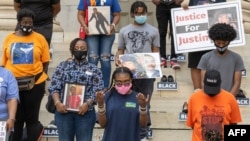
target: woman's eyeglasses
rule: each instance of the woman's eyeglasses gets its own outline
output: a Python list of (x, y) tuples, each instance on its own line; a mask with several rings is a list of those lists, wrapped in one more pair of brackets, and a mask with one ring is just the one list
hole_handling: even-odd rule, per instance
[(118, 87), (121, 87), (122, 85), (125, 86), (129, 86), (131, 82), (130, 79), (129, 81), (125, 81), (123, 82), (119, 81), (115, 81), (115, 85)]

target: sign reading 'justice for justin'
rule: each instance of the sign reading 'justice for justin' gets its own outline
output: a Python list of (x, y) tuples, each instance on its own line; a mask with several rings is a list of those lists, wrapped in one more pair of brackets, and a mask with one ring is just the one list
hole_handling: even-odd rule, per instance
[(206, 5), (194, 6), (190, 6), (188, 10), (184, 10), (183, 8), (175, 8), (171, 10), (173, 32), (175, 48), (176, 53), (192, 52), (204, 50), (215, 49), (214, 44), (208, 37), (208, 31), (211, 26), (217, 23), (226, 23), (231, 25), (235, 28), (237, 32), (237, 36), (235, 40), (231, 42), (229, 47), (245, 45), (245, 41), (244, 32), (241, 7), (240, 1), (233, 1), (231, 2), (226, 2)]

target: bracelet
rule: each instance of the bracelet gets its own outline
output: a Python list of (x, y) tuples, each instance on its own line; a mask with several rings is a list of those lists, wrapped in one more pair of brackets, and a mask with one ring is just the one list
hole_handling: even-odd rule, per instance
[(103, 108), (98, 107), (98, 112), (102, 112), (106, 111), (105, 105)]
[(92, 105), (91, 101), (87, 100), (86, 102), (88, 106), (88, 109), (92, 109), (93, 107), (93, 103)]
[(8, 118), (11, 120), (15, 122), (17, 120), (13, 118)]
[(101, 115), (105, 115), (106, 111), (105, 109), (103, 112), (98, 111), (98, 114)]
[(138, 112), (142, 115), (147, 115), (147, 111), (140, 111)]
[(56, 100), (54, 103), (55, 107), (58, 103), (62, 103), (61, 102), (60, 100)]
[(139, 107), (139, 111), (147, 111), (147, 107), (144, 107), (144, 108), (140, 106)]

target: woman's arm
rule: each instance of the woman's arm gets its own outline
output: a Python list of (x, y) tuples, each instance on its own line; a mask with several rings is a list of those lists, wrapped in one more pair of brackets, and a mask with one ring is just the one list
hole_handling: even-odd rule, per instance
[(61, 8), (60, 2), (57, 3), (52, 5), (53, 18), (55, 18), (59, 12), (60, 12)]
[(17, 13), (21, 8), (21, 4), (16, 2), (14, 2), (14, 8)]

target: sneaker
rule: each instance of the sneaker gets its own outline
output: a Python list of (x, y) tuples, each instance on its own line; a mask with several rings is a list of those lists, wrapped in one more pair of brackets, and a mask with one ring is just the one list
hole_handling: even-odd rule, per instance
[(161, 58), (161, 66), (165, 68), (167, 68), (167, 62), (165, 58)]
[(177, 63), (177, 59), (176, 58), (172, 58), (170, 61), (170, 66), (174, 69), (180, 69), (180, 65)]
[(148, 130), (148, 138), (151, 138), (149, 139), (153, 138), (153, 131), (150, 127)]
[(185, 101), (182, 108), (182, 112), (187, 114), (188, 112), (188, 103)]
[(172, 75), (169, 75), (167, 79), (169, 83), (170, 82), (174, 82), (174, 79)]
[(49, 128), (57, 128), (56, 124), (55, 126), (55, 121), (53, 120), (46, 126)]
[(168, 80), (167, 76), (165, 75), (163, 75), (161, 79), (161, 82), (167, 82)]
[(239, 89), (239, 92), (234, 96), (237, 98), (246, 98), (246, 96), (245, 92), (241, 89)]

